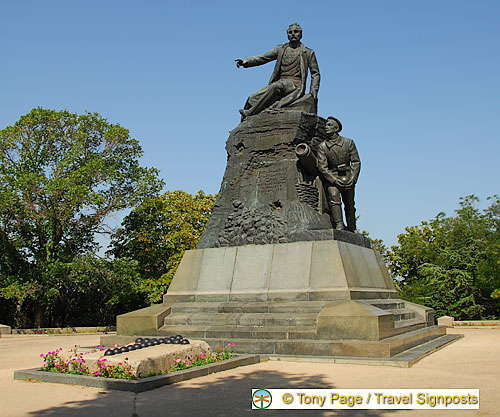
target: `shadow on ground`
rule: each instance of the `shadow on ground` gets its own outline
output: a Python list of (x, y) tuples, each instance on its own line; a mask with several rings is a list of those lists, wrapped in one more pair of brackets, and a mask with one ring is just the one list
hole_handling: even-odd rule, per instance
[(209, 416), (231, 417), (243, 415), (288, 416), (354, 416), (375, 417), (389, 414), (389, 410), (251, 410), (251, 389), (256, 388), (290, 388), (291, 391), (299, 389), (334, 389), (335, 387), (326, 383), (322, 377), (299, 376), (273, 371), (258, 371), (224, 378), (223, 372), (213, 382), (213, 375), (210, 381), (192, 380), (187, 384), (176, 384), (137, 394), (115, 391), (101, 391), (99, 397), (83, 401), (70, 402), (60, 406), (31, 413), (32, 416), (48, 416), (52, 417), (69, 415), (73, 417), (88, 416), (96, 417), (103, 416), (138, 417), (163, 416), (182, 416), (187, 417), (198, 416), (211, 417)]

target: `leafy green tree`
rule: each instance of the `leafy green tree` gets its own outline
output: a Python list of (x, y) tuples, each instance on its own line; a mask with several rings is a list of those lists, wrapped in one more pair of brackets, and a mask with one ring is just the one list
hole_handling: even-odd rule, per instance
[(141, 277), (140, 284), (143, 292), (147, 295), (149, 302), (158, 302), (166, 291), (186, 250), (194, 249), (206, 226), (211, 215), (216, 196), (205, 194), (201, 191), (194, 195), (189, 194), (183, 191), (172, 191), (145, 201), (130, 213), (122, 222), (122, 226), (112, 238), (112, 254), (119, 259), (130, 258), (138, 261), (139, 271)]
[(62, 317), (64, 321), (54, 323), (60, 326), (89, 326), (114, 324), (116, 315), (121, 313), (130, 311), (145, 306), (144, 298), (137, 289), (137, 283), (139, 276), (137, 266), (137, 262), (129, 259), (120, 259), (102, 258), (90, 253), (85, 255), (77, 256), (70, 262), (56, 262), (51, 265), (50, 277), (55, 288), (62, 287), (64, 291), (65, 298), (63, 304), (58, 297), (55, 302), (49, 306), (51, 310), (58, 313), (57, 317)]
[(108, 232), (105, 219), (112, 213), (135, 205), (159, 192), (163, 184), (157, 177), (157, 170), (140, 167), (139, 162), (142, 150), (137, 140), (130, 138), (128, 130), (117, 124), (110, 124), (96, 112), (79, 115), (64, 111), (56, 111), (36, 108), (13, 125), (0, 130), (0, 296), (14, 300), (18, 308), (28, 302), (33, 307), (35, 325), (41, 325), (44, 314), (56, 305), (68, 306), (70, 283), (55, 272), (79, 256), (91, 253), (96, 249), (95, 234)]
[(468, 196), (460, 200), (460, 207), (452, 217), (448, 217), (443, 213), (439, 213), (431, 222), (423, 221), (420, 226), (407, 227), (405, 233), (398, 236), (399, 245), (393, 246), (387, 255), (390, 262), (390, 268), (393, 275), (400, 278), (396, 283), (402, 297), (411, 301), (427, 305), (435, 309), (437, 315), (449, 315), (459, 319), (476, 319), (484, 317), (498, 317), (500, 310), (497, 296), (500, 291), (500, 201), (498, 196), (490, 197), (491, 206), (481, 212), (476, 206), (480, 200), (474, 196)]

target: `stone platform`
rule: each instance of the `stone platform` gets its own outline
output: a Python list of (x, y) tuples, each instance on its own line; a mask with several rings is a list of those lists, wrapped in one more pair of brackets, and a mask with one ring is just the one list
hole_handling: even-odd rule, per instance
[(426, 321), (427, 310), (414, 308), (401, 300), (372, 299), (365, 300), (309, 301), (275, 302), (202, 302), (178, 303), (172, 306), (171, 313), (165, 320), (165, 325), (158, 329), (158, 335), (165, 335), (177, 332), (187, 336), (204, 340), (212, 346), (217, 346), (232, 342), (236, 343), (236, 352), (275, 355), (302, 355), (328, 357), (339, 356), (389, 358), (397, 354), (433, 339), (445, 335), (445, 329), (439, 326), (429, 325)]
[(235, 352), (282, 356), (340, 357), (389, 359), (432, 341), (433, 349), (451, 342), (444, 327), (434, 325), (433, 309), (400, 300), (379, 253), (371, 249), (341, 241), (323, 241), (199, 249), (186, 252), (162, 304), (117, 317), (117, 340), (137, 335), (162, 335), (181, 334), (188, 338), (204, 340), (213, 348), (230, 343), (236, 343)]

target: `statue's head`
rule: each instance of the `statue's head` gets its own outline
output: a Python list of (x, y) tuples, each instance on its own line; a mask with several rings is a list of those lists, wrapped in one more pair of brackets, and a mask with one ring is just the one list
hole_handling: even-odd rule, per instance
[(296, 41), (297, 42), (301, 40), (302, 36), (302, 28), (296, 23), (292, 23), (287, 29), (287, 35), (290, 42)]
[(327, 121), (325, 126), (325, 130), (327, 134), (331, 135), (331, 134), (340, 132), (342, 129), (342, 125), (340, 121), (336, 118), (332, 116), (331, 116), (327, 118)]

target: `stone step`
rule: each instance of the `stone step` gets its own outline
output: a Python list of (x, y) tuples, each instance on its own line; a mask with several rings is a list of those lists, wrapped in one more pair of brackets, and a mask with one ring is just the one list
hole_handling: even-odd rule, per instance
[(446, 334), (446, 328), (438, 326), (431, 326), (427, 327), (423, 327), (418, 329), (392, 336), (381, 341), (390, 343), (391, 356), (395, 355), (409, 349), (441, 336)]
[(446, 334), (434, 338), (424, 343), (411, 348), (393, 356), (393, 360), (403, 361), (407, 362), (407, 367), (412, 365), (424, 357), (434, 352), (463, 337), (463, 335), (451, 334)]
[(393, 336), (424, 328), (428, 325), (423, 320), (416, 318), (408, 320), (400, 320), (394, 322), (394, 327)]
[(212, 313), (205, 312), (201, 313), (177, 313), (167, 316), (164, 321), (165, 325), (204, 325), (208, 326), (219, 325), (248, 326), (316, 326), (317, 322), (317, 313), (258, 313)]
[(308, 340), (317, 338), (316, 330), (308, 326), (295, 326), (291, 327), (287, 326), (257, 327), (225, 326), (197, 326), (189, 325), (185, 326), (175, 325), (166, 325), (158, 330), (158, 336), (165, 336), (175, 334), (180, 334), (187, 338), (200, 339), (214, 338), (217, 339), (221, 338), (234, 339), (275, 339), (279, 340), (298, 339), (304, 339)]
[(239, 339), (217, 338), (205, 338), (204, 340), (214, 349), (220, 346), (225, 346), (229, 343), (235, 343), (234, 352), (239, 353), (254, 352), (252, 353), (275, 355), (284, 355), (325, 356), (358, 356), (357, 351), (363, 352), (362, 356), (377, 357), (389, 357), (389, 349), (378, 342), (354, 341), (339, 341), (307, 340), (303, 339), (293, 340), (265, 339)]
[(405, 331), (406, 331), (413, 330), (409, 328), (418, 328), (425, 327), (427, 323), (423, 320), (418, 318), (412, 318), (410, 319), (394, 321), (394, 328), (397, 329), (401, 329)]
[(321, 301), (316, 302), (312, 301), (302, 302), (298, 301), (296, 302), (185, 302), (177, 303), (172, 306), (172, 313), (191, 313), (202, 312), (225, 313), (296, 313), (319, 312), (327, 302)]
[(405, 308), (401, 308), (399, 309), (392, 309), (384, 310), (391, 313), (392, 313), (394, 318), (395, 322), (398, 321), (408, 320), (416, 318), (416, 313), (412, 310)]
[(397, 299), (373, 299), (369, 300), (363, 300), (370, 304), (381, 309), (386, 310), (392, 310), (401, 309), (405, 308), (405, 304), (403, 300)]
[(236, 343), (234, 350), (237, 353), (254, 353), (274, 355), (297, 355), (322, 357), (348, 356), (349, 357), (388, 358), (442, 336), (445, 334), (445, 329), (436, 326), (420, 329), (377, 341), (345, 340), (337, 340), (331, 341), (298, 339), (294, 340), (264, 339), (254, 339), (226, 338), (220, 337), (203, 339), (214, 349), (220, 346), (225, 346), (229, 343)]

